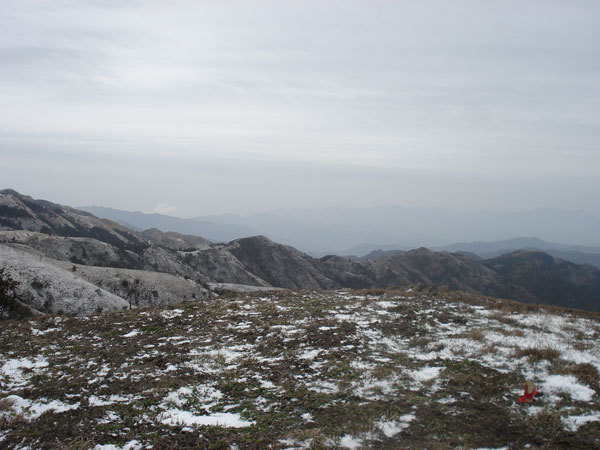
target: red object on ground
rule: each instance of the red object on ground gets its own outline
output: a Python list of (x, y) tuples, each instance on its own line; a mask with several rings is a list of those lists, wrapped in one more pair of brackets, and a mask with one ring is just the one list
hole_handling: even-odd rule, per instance
[(538, 393), (537, 387), (536, 389), (531, 382), (527, 382), (526, 384), (525, 382), (525, 388), (524, 395), (523, 395), (519, 398), (519, 402), (523, 403), (525, 402), (529, 402), (533, 401), (534, 396)]

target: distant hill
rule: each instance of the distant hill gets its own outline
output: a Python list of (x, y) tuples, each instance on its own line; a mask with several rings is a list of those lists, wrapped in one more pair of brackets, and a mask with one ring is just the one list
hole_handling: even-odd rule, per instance
[(399, 254), (406, 253), (406, 250), (385, 250), (377, 249), (379, 250), (374, 250), (363, 256), (356, 259), (363, 261), (373, 260), (374, 261), (384, 257)]
[[(440, 247), (434, 247), (433, 250), (469, 255), (475, 259), (488, 259), (523, 249), (540, 250), (556, 258), (563, 259), (578, 264), (589, 264), (600, 268), (600, 248), (552, 243), (533, 237), (521, 237), (507, 240), (486, 242), (469, 242), (457, 243)], [(408, 249), (389, 246), (386, 250), (379, 249), (373, 250), (354, 259), (365, 260), (375, 260), (385, 256), (400, 253)]]
[(600, 270), (590, 265), (579, 265), (563, 260), (558, 260), (543, 252), (534, 250), (519, 250), (483, 262), (484, 266), (492, 270), (500, 276), (504, 282), (504, 290), (499, 292), (497, 296), (512, 298), (518, 297), (523, 298), (529, 297), (532, 302), (541, 299), (550, 304), (599, 311), (600, 307)]
[(298, 251), (292, 247), (278, 244), (263, 236), (257, 236), (237, 240), (232, 242), (226, 247), (229, 252), (245, 265), (247, 270), (267, 281), (274, 286), (309, 289), (326, 289), (340, 286), (322, 272), (311, 257)]
[(209, 284), (223, 286), (248, 285), (269, 288), (273, 287), (319, 289), (339, 286), (316, 268), (312, 258), (290, 247), (277, 244), (261, 236), (238, 239), (226, 244), (214, 244), (201, 237), (151, 229), (140, 233), (108, 219), (100, 219), (87, 212), (41, 200), (35, 200), (11, 190), (0, 191), (0, 247), (1, 263), (21, 284), (20, 292), (29, 305), (42, 312), (81, 314), (131, 307), (167, 304), (193, 298), (201, 299), (211, 295)]
[[(600, 219), (584, 211), (573, 211), (550, 209), (541, 209), (517, 212), (493, 212), (487, 211), (459, 212), (438, 208), (405, 207), (390, 205), (373, 207), (340, 208), (276, 211), (242, 216), (233, 214), (208, 215), (185, 219), (158, 214), (149, 214), (92, 206), (79, 208), (93, 214), (142, 230), (150, 228), (201, 236), (216, 242), (227, 242), (235, 239), (263, 234), (272, 240), (290, 245), (316, 257), (334, 254), (359, 257), (375, 250), (408, 250), (423, 246), (438, 250), (458, 251), (462, 250), (480, 254), (466, 248), (446, 248), (448, 243), (473, 241), (486, 242), (511, 239), (515, 236), (536, 236), (549, 242), (576, 242), (581, 248), (574, 247), (553, 249), (587, 253), (583, 246), (599, 246)], [(531, 247), (529, 244), (515, 247), (511, 244), (506, 250)]]
[(436, 248), (436, 250), (444, 250), (450, 252), (455, 252), (460, 250), (467, 251), (483, 256), (490, 255), (495, 253), (500, 254), (517, 249), (528, 248), (538, 250), (551, 250), (555, 251), (594, 254), (600, 254), (600, 247), (593, 247), (589, 246), (561, 244), (554, 242), (547, 242), (541, 239), (534, 237), (518, 237), (501, 241), (481, 242), (461, 242)]
[(590, 264), (600, 268), (600, 247), (594, 247), (562, 244), (558, 243), (551, 243), (535, 237), (521, 237), (507, 240), (490, 242), (480, 242), (458, 243), (438, 248), (435, 249), (453, 252), (460, 251), (465, 251), (473, 253), (485, 259), (495, 257), (521, 249), (530, 249), (543, 251), (551, 255), (556, 258), (561, 258), (579, 264)]
[(214, 242), (227, 242), (240, 237), (247, 237), (260, 234), (257, 230), (240, 224), (214, 223), (208, 220), (186, 219), (155, 213), (150, 214), (134, 211), (127, 211), (104, 207), (92, 206), (83, 206), (78, 209), (91, 213), (96, 216), (106, 218), (127, 226), (133, 226), (140, 230), (145, 230), (154, 228), (166, 232), (175, 232), (187, 235), (201, 236)]
[(384, 250), (401, 249), (407, 250), (422, 246), (437, 248), (453, 242), (468, 241), (495, 241), (520, 236), (536, 236), (549, 242), (570, 242), (588, 246), (600, 246), (600, 218), (580, 210), (539, 209), (511, 212), (476, 211), (462, 212), (441, 208), (407, 207), (395, 205), (367, 207), (341, 207), (324, 209), (288, 210), (242, 216), (228, 215), (198, 217), (215, 224), (235, 224), (250, 227), (274, 240), (291, 245), (305, 252), (316, 255), (332, 254), (360, 256), (379, 248)]

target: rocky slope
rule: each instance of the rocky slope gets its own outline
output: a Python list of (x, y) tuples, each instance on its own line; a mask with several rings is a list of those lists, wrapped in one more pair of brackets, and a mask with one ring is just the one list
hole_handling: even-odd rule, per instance
[(89, 213), (43, 200), (35, 200), (31, 197), (20, 194), (14, 190), (6, 189), (0, 192), (0, 230), (24, 230), (35, 231), (47, 234), (68, 237), (90, 237), (114, 245), (119, 248), (134, 249), (144, 248), (148, 245), (144, 238), (137, 233), (128, 228), (106, 219), (101, 219)]
[(342, 286), (354, 288), (365, 288), (374, 286), (376, 283), (374, 273), (367, 267), (363, 264), (358, 263), (350, 259), (335, 255), (328, 255), (318, 260), (317, 265), (325, 274)]
[(600, 270), (592, 265), (579, 265), (560, 259), (556, 259), (549, 255), (540, 251), (530, 250), (520, 250), (482, 262), (484, 265), (499, 274), (505, 282), (503, 290), (498, 291), (499, 296), (528, 299), (534, 301), (539, 298), (543, 298), (546, 303), (598, 311), (600, 310)]
[(55, 265), (53, 261), (41, 256), (37, 256), (0, 244), (0, 258), (3, 266), (14, 280), (18, 282), (17, 293), (23, 302), (38, 311), (48, 313), (76, 315), (87, 315), (97, 312), (125, 309), (129, 307), (128, 302), (122, 298), (107, 291), (82, 278), (76, 273)]
[(188, 300), (199, 300), (211, 297), (212, 293), (204, 284), (178, 276), (157, 272), (109, 267), (87, 266), (56, 260), (4, 245), (0, 245), (0, 261), (12, 279), (18, 283), (17, 292), (20, 299), (35, 310), (39, 312), (54, 314), (85, 315), (101, 312), (142, 307), (176, 304)]
[[(600, 269), (590, 265), (579, 265), (558, 259), (539, 251), (529, 250), (522, 250), (488, 260), (482, 261), (461, 253), (436, 252), (423, 248), (410, 251), (390, 252), (375, 260), (365, 259), (357, 262), (369, 272), (360, 272), (368, 279), (372, 279), (372, 285), (380, 287), (399, 285), (419, 284), (438, 288), (444, 286), (450, 289), (478, 293), (490, 296), (508, 298), (533, 303), (538, 303), (600, 311)], [(348, 266), (347, 262), (338, 260), (341, 266)]]
[(195, 249), (200, 248), (209, 248), (210, 241), (202, 237), (183, 234), (171, 231), (163, 232), (156, 228), (151, 228), (141, 232), (142, 236), (151, 243), (167, 248), (177, 250), (183, 250), (191, 248)]
[[(109, 220), (99, 219), (88, 213), (42, 200), (36, 200), (10, 190), (0, 191), (1, 226), (0, 235), (0, 263), (20, 285), (20, 292), (25, 303), (37, 310), (48, 313), (88, 314), (97, 311), (115, 310), (124, 308), (176, 303), (191, 298), (202, 299), (212, 295), (209, 281), (221, 292), (224, 288), (246, 290), (245, 285), (267, 288), (273, 287), (318, 289), (338, 286), (314, 266), (312, 259), (290, 247), (282, 246), (261, 237), (239, 240), (226, 244), (212, 244), (204, 238), (153, 229), (137, 232)], [(45, 274), (39, 287), (34, 273)]]
[(243, 263), (246, 270), (262, 278), (272, 285), (289, 288), (299, 288), (316, 290), (336, 287), (339, 285), (329, 278), (317, 267), (313, 258), (300, 252), (292, 247), (278, 244), (263, 236), (234, 240), (224, 248)]

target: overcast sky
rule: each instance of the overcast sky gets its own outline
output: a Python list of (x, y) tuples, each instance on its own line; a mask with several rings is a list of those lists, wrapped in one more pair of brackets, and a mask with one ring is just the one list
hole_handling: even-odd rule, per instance
[(99, 205), (132, 210), (155, 211), (183, 217), (224, 212), (242, 213), (292, 207), (393, 204), (448, 207), (463, 210), (519, 210), (540, 207), (584, 209), (600, 217), (600, 1), (390, 1), (379, 0), (301, 1), (131, 1), (3, 0), (0, 6), (0, 184), (28, 195), (70, 205)]

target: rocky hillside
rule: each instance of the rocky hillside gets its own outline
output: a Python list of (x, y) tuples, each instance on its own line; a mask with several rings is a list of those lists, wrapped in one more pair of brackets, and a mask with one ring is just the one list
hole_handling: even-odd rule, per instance
[(335, 282), (326, 276), (316, 265), (314, 260), (307, 255), (300, 252), (292, 247), (275, 243), (264, 236), (258, 236), (250, 238), (244, 238), (233, 241), (224, 248), (242, 263), (248, 271), (262, 278), (272, 285), (282, 287), (310, 289), (314, 290), (332, 288), (338, 286)]
[(441, 287), (497, 297), (509, 298), (526, 302), (546, 304), (600, 311), (600, 269), (590, 265), (579, 265), (554, 258), (540, 251), (519, 251), (488, 260), (482, 261), (467, 254), (459, 253), (435, 252), (422, 248), (406, 252), (402, 251), (389, 252), (375, 260), (363, 259), (357, 261), (335, 256), (320, 258), (318, 265), (327, 275), (341, 285), (353, 288), (403, 286), (414, 284), (437, 288)]
[(67, 237), (83, 237), (94, 238), (100, 241), (108, 243), (120, 248), (137, 249), (147, 246), (146, 240), (133, 230), (106, 219), (101, 219), (89, 213), (43, 200), (35, 200), (31, 197), (20, 194), (14, 190), (6, 189), (0, 192), (0, 230), (26, 230), (40, 232), (46, 234)]
[(208, 248), (211, 241), (198, 236), (187, 235), (171, 231), (163, 232), (156, 228), (151, 228), (141, 232), (142, 236), (151, 243), (167, 248), (177, 250), (204, 248)]
[(321, 289), (339, 286), (315, 267), (312, 259), (290, 247), (280, 245), (260, 236), (234, 241), (227, 244), (213, 244), (200, 237), (152, 229), (138, 232), (106, 219), (99, 219), (88, 213), (42, 200), (35, 200), (11, 190), (0, 191), (1, 230), (0, 235), (0, 261), (14, 280), (19, 281), (19, 291), (24, 302), (38, 311), (48, 313), (89, 314), (93, 312), (145, 306), (176, 303), (190, 298), (203, 299), (212, 295), (210, 285), (231, 289), (248, 290), (245, 286)]
[(176, 304), (186, 300), (197, 300), (209, 298), (213, 294), (204, 284), (178, 276), (157, 272), (117, 268), (80, 265), (49, 258), (5, 245), (0, 245), (0, 259), (3, 267), (13, 280), (18, 283), (16, 290), (19, 298), (22, 302), (39, 312), (54, 314), (87, 315), (100, 312), (161, 305)]
[[(230, 283), (291, 288), (318, 289), (336, 287), (336, 283), (328, 278), (316, 267), (313, 259), (288, 246), (281, 245), (260, 236), (235, 240), (227, 244), (212, 244), (204, 238), (151, 229), (139, 233), (107, 219), (99, 219), (89, 213), (42, 200), (35, 200), (11, 190), (0, 191), (0, 205), (4, 205), (2, 212), (6, 215), (1, 222), (5, 231), (0, 231), (0, 242), (11, 245), (21, 244), (50, 258), (72, 262), (78, 264), (148, 270), (184, 276), (204, 282)], [(118, 240), (117, 236), (129, 236), (129, 241)]]
[[(339, 287), (362, 288), (419, 285), (515, 299), (532, 303), (549, 304), (600, 311), (600, 270), (592, 266), (572, 264), (536, 251), (520, 251), (489, 260), (482, 260), (464, 253), (435, 252), (424, 248), (408, 251), (380, 253), (375, 260), (367, 258), (355, 260), (332, 255), (315, 259), (289, 246), (278, 244), (262, 236), (238, 239), (226, 244), (216, 244), (199, 237), (153, 229), (137, 232), (109, 220), (99, 219), (86, 212), (40, 200), (34, 200), (10, 190), (0, 191), (0, 210), (4, 214), (1, 218), (0, 243), (22, 251), (77, 265), (126, 269), (166, 274), (190, 280), (205, 288), (211, 284), (320, 290)], [(129, 305), (138, 298), (128, 290), (123, 300)], [(139, 304), (160, 304), (160, 300), (149, 297)], [(98, 283), (102, 281), (98, 275), (92, 282)], [(122, 295), (113, 288), (112, 293)], [(108, 272), (95, 270), (99, 274)]]
[(128, 302), (124, 299), (109, 292), (81, 278), (76, 272), (67, 270), (52, 263), (55, 261), (41, 256), (37, 256), (0, 244), (0, 258), (4, 268), (18, 284), (17, 293), (22, 302), (40, 312), (76, 315), (88, 315), (96, 312), (111, 311), (128, 308)]
[[(424, 449), (522, 449), (591, 449), (600, 447), (600, 352), (600, 317), (595, 313), (533, 306), (457, 293), (434, 293), (408, 290), (294, 292), (290, 291), (226, 296), (164, 308), (124, 311), (82, 318), (50, 316), (1, 324), (0, 335), (0, 448), (79, 448), (103, 450), (156, 448), (273, 449), (331, 448)], [(545, 394), (526, 404), (519, 401), (528, 380)]]
[(503, 290), (498, 291), (498, 296), (510, 297), (533, 301), (539, 298), (544, 298), (546, 303), (598, 311), (600, 310), (600, 270), (592, 265), (579, 265), (560, 259), (556, 259), (549, 255), (540, 251), (530, 250), (520, 250), (484, 261), (484, 265), (500, 275), (505, 282)]

